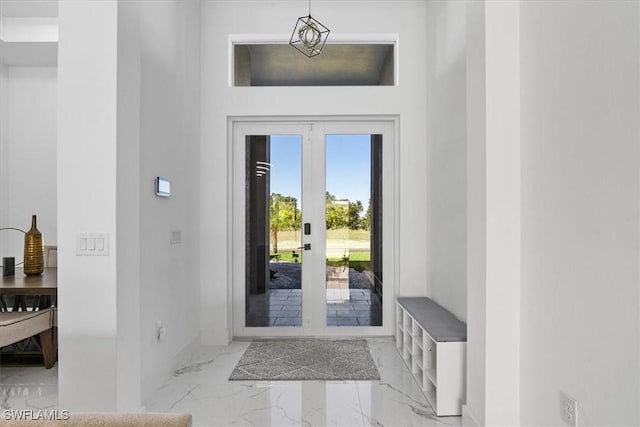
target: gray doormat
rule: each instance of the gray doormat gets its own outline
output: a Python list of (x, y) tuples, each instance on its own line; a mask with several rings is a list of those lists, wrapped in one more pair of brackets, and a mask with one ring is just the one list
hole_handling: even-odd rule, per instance
[(247, 348), (228, 380), (379, 380), (380, 376), (370, 353), (366, 340), (286, 339), (288, 340), (273, 340), (253, 341)]

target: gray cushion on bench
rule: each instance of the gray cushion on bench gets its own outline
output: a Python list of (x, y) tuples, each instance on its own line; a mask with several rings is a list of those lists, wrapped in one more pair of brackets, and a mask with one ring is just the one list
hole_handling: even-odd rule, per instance
[(417, 323), (421, 325), (434, 340), (438, 342), (451, 342), (466, 341), (467, 337), (467, 331), (466, 324), (459, 320), (451, 313), (430, 299), (425, 297), (404, 297), (397, 300), (400, 305), (414, 318)]

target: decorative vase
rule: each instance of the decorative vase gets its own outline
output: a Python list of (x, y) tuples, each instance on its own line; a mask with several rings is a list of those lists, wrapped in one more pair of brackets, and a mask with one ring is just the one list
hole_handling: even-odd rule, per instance
[(36, 215), (32, 215), (32, 222), (31, 229), (25, 234), (24, 253), (24, 266), (23, 270), (26, 275), (38, 275), (43, 273), (44, 265), (43, 241), (42, 234), (38, 231), (36, 223)]

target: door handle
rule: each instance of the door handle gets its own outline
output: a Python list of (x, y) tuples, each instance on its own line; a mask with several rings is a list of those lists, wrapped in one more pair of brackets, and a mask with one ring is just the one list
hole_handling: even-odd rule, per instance
[(311, 233), (311, 224), (309, 223), (305, 223), (304, 226), (304, 234), (306, 235), (310, 235)]
[(311, 244), (307, 243), (305, 243), (303, 247), (304, 250), (311, 250)]

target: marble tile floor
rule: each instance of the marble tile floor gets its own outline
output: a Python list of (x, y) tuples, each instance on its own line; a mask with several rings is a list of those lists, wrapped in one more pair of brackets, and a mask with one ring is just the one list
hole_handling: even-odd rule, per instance
[[(366, 339), (382, 380), (365, 381), (228, 381), (228, 377), (250, 342), (235, 342), (227, 346), (201, 347), (186, 365), (177, 371), (146, 403), (147, 411), (172, 412), (188, 412), (194, 416), (194, 427), (240, 426), (399, 426), (461, 426), (461, 417), (436, 417), (397, 352), (393, 340), (389, 338)], [(42, 368), (0, 368), (0, 385), (2, 389), (3, 407), (12, 409), (55, 408), (57, 398), (52, 380), (56, 369), (47, 372)]]
[[(270, 289), (266, 294), (250, 295), (250, 309), (247, 319), (249, 326), (301, 326), (301, 289)], [(342, 301), (333, 300), (332, 302), (327, 302), (327, 326), (380, 326), (382, 319), (382, 308), (380, 298), (376, 293), (366, 289), (347, 289), (348, 293)]]
[(56, 364), (52, 369), (46, 369), (42, 366), (22, 367), (4, 367), (0, 366), (0, 411), (11, 409), (25, 409), (40, 410), (57, 408), (58, 400), (58, 368)]

